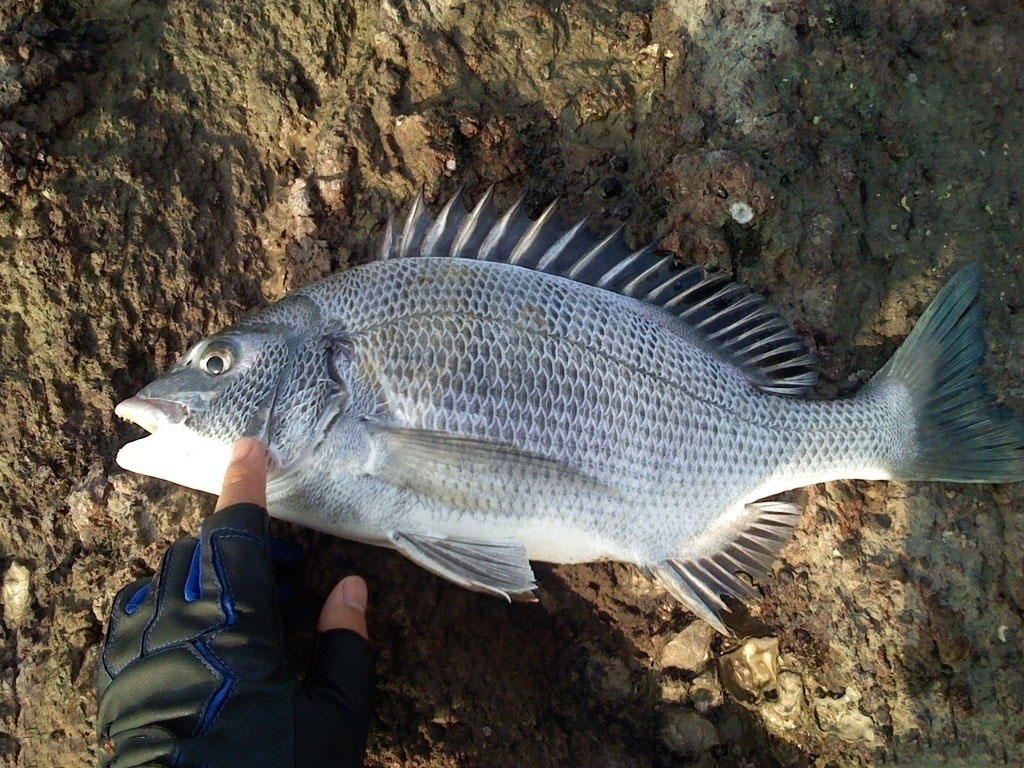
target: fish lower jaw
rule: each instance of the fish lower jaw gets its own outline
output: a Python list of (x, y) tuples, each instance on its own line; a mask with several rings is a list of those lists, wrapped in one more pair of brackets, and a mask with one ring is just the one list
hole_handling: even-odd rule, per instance
[(183, 425), (171, 423), (160, 427), (150, 435), (127, 444), (120, 449), (116, 457), (117, 464), (126, 470), (172, 482), (190, 488), (214, 494), (220, 494), (225, 473), (230, 460), (231, 448), (229, 444), (197, 434)]

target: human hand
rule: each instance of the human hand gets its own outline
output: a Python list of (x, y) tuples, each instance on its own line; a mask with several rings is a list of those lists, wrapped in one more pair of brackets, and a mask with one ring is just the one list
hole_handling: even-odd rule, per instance
[[(244, 438), (235, 444), (232, 459), (225, 474), (222, 491), (215, 506), (215, 513), (237, 504), (252, 504), (262, 508), (266, 507), (267, 458), (266, 450), (262, 443), (252, 438)], [(356, 632), (364, 638), (369, 639), (364, 615), (367, 602), (367, 589), (364, 580), (358, 576), (349, 576), (339, 582), (328, 596), (322, 609), (318, 623), (318, 632), (322, 633), (334, 629), (348, 629)]]
[(361, 766), (365, 749), (372, 666), (365, 621), (366, 585), (358, 576), (342, 579), (327, 598), (318, 623), (318, 649), (305, 681), (299, 682), (287, 673), (278, 617), (265, 509), (266, 451), (258, 441), (247, 439), (237, 442), (215, 513), (203, 522), (199, 538), (182, 538), (167, 550), (155, 576), (124, 588), (115, 598), (95, 682), (100, 700), (98, 726), (101, 739), (113, 740), (113, 752), (101, 756), (100, 765), (123, 768), (157, 765), (319, 768)]

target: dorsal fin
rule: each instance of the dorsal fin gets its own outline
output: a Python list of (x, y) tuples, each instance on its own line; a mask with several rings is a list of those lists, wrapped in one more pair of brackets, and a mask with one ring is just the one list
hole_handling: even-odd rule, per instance
[(633, 252), (624, 241), (621, 228), (601, 239), (590, 233), (585, 219), (567, 228), (556, 219), (554, 202), (534, 221), (526, 216), (522, 197), (500, 216), (493, 209), (493, 185), (470, 211), (463, 206), (461, 189), (447, 202), (436, 219), (430, 216), (420, 191), (400, 228), (390, 218), (380, 249), (381, 259), (423, 256), (468, 258), (504, 262), (556, 275), (635, 298), (670, 313), (707, 344), (747, 374), (762, 391), (792, 396), (805, 394), (817, 381), (813, 355), (800, 337), (762, 297), (733, 282), (722, 274), (708, 274), (701, 266), (675, 267), (671, 256), (658, 256), (651, 245)]

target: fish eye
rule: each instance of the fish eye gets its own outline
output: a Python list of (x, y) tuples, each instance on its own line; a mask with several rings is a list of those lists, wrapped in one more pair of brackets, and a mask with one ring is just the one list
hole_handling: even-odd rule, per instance
[(231, 368), (233, 361), (233, 355), (230, 349), (218, 346), (205, 351), (199, 362), (199, 367), (206, 373), (210, 375), (219, 375), (227, 371)]

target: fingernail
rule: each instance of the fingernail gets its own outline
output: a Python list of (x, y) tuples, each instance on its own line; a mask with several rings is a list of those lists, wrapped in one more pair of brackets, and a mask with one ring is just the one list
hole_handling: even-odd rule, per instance
[(357, 610), (361, 612), (365, 612), (366, 606), (366, 592), (364, 587), (360, 583), (359, 577), (353, 576), (345, 578), (342, 582), (342, 595), (344, 603), (349, 607)]
[(231, 461), (237, 461), (242, 460), (254, 455), (257, 449), (262, 450), (262, 443), (253, 438), (243, 438), (234, 443), (232, 448)]

